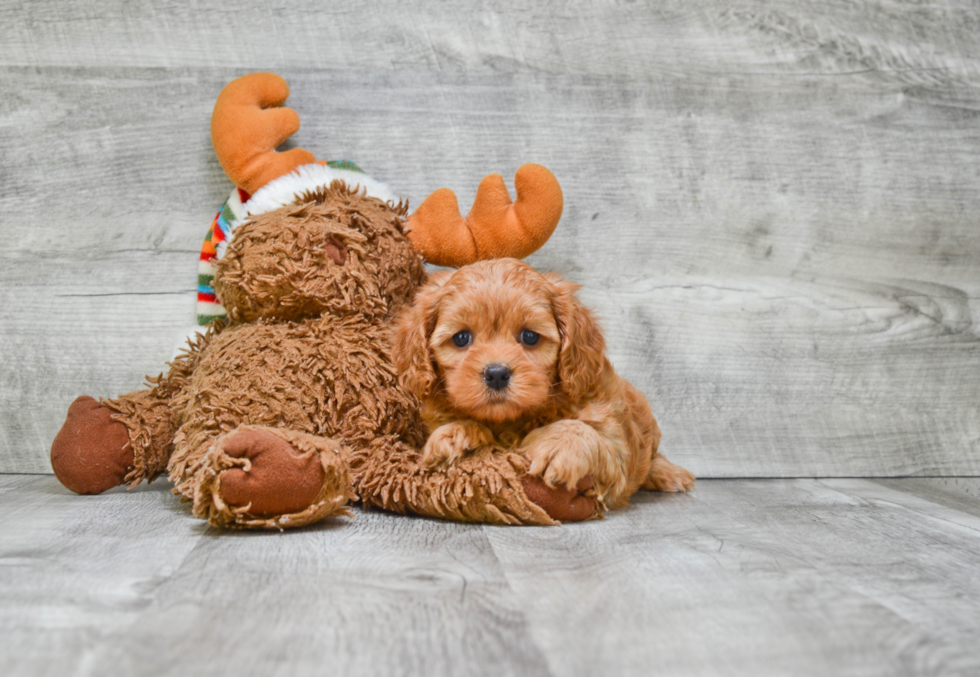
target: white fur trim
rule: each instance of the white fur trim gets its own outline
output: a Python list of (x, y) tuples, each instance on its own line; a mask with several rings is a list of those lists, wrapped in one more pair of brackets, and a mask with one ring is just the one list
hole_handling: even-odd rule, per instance
[(350, 187), (358, 186), (366, 190), (367, 194), (387, 202), (391, 201), (397, 203), (399, 199), (388, 186), (365, 174), (349, 170), (334, 168), (314, 163), (301, 166), (292, 172), (276, 179), (259, 189), (246, 203), (243, 218), (272, 211), (295, 201), (297, 195), (307, 190), (312, 190), (321, 186), (329, 186), (332, 181), (338, 179), (343, 180)]
[(241, 201), (239, 190), (237, 188), (233, 188), (227, 202), (226, 203), (236, 220), (240, 220), (245, 207)]

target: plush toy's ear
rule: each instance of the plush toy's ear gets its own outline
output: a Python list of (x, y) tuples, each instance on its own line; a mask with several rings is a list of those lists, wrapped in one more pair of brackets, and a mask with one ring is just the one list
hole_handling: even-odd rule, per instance
[(444, 285), (452, 273), (444, 271), (432, 275), (429, 282), (419, 290), (412, 305), (404, 310), (396, 322), (392, 351), (392, 359), (399, 372), (399, 383), (420, 399), (425, 399), (431, 394), (437, 378), (429, 345), (429, 341), (437, 321), (439, 304), (445, 293)]
[(602, 371), (605, 359), (605, 345), (603, 336), (597, 321), (591, 311), (574, 296), (580, 286), (562, 279), (553, 272), (545, 276), (553, 285), (552, 306), (560, 337), (559, 362), (558, 369), (562, 389), (574, 400), (579, 400), (594, 387)]
[(315, 162), (314, 154), (300, 148), (278, 153), (275, 149), (300, 128), (299, 116), (293, 109), (281, 107), (290, 94), (286, 81), (274, 73), (253, 73), (238, 78), (225, 86), (216, 101), (211, 121), (211, 135), (216, 154), (225, 172), (236, 186), (251, 194), (269, 182), (292, 171), (299, 166)]
[(459, 267), (481, 260), (509, 257), (524, 258), (543, 246), (555, 229), (563, 210), (563, 196), (559, 183), (548, 169), (540, 165), (526, 164), (519, 168), (515, 176), (516, 201), (512, 202), (502, 177), (498, 174), (487, 175), (480, 183), (472, 209), (465, 219), (461, 216), (455, 194), (446, 187), (431, 194), (408, 219), (406, 229), (415, 249), (429, 262), (438, 265)]

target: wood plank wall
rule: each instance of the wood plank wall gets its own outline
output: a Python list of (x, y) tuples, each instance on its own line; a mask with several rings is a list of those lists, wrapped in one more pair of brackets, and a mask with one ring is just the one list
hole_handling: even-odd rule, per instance
[(326, 158), (351, 158), (417, 204), (433, 189), (450, 185), (467, 205), (482, 175), (497, 171), (509, 178), (525, 160), (547, 164), (563, 184), (567, 206), (559, 230), (531, 262), (583, 283), (582, 297), (602, 316), (614, 364), (648, 394), (665, 430), (664, 452), (703, 477), (977, 475), (980, 463), (980, 10), (974, 2), (531, 2), (527, 3), (395, 1), (316, 5), (254, 1), (237, 11), (210, 0), (188, 6), (100, 0), (90, 3), (31, 2), (0, 5), (0, 410), (0, 472), (47, 472), (49, 443), (76, 395), (110, 396), (139, 387), (143, 374), (160, 372), (182, 330), (193, 322), (196, 256), (211, 217), (231, 189), (209, 147), (208, 122), (214, 99), (226, 81), (251, 70), (275, 70), (288, 79), (304, 125), (294, 142)]

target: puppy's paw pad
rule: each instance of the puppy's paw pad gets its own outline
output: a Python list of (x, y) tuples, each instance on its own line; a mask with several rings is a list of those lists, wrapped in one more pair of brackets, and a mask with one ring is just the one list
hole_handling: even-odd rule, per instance
[(648, 478), (644, 488), (665, 492), (687, 492), (693, 488), (695, 481), (695, 476), (684, 468), (671, 463), (659, 455), (652, 463)]
[(548, 485), (554, 487), (566, 487), (570, 489), (577, 487), (578, 483), (590, 473), (590, 465), (586, 456), (573, 450), (559, 450), (548, 459), (546, 467), (542, 469), (540, 459), (537, 468), (533, 463), (529, 474), (541, 476)]
[(423, 449), (423, 463), (427, 466), (432, 467), (451, 462), (462, 456), (463, 450), (456, 445), (452, 439), (441, 437), (436, 439), (433, 434), (427, 441)]
[(454, 462), (460, 458), (466, 453), (482, 445), (492, 443), (493, 439), (492, 433), (484, 426), (474, 422), (464, 421), (450, 423), (439, 427), (431, 434), (423, 449), (423, 463), (430, 467), (446, 463)]
[(563, 421), (534, 430), (525, 440), (522, 451), (531, 463), (528, 471), (529, 475), (540, 476), (549, 487), (565, 487), (573, 491), (582, 479), (589, 475), (595, 475), (606, 470), (596, 466), (599, 442), (597, 434), (590, 428), (576, 421)]

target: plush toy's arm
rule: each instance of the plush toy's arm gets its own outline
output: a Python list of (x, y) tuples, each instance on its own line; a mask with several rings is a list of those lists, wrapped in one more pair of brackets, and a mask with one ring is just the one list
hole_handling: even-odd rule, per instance
[(251, 194), (270, 181), (290, 172), (299, 166), (315, 162), (314, 154), (300, 147), (279, 153), (275, 149), (300, 128), (300, 119), (295, 111), (282, 105), (289, 96), (289, 85), (277, 74), (259, 72), (240, 77), (228, 84), (218, 96), (212, 116), (211, 135), (216, 154), (224, 170), (235, 185)]
[(188, 349), (171, 362), (167, 374), (147, 379), (148, 388), (100, 402), (88, 396), (78, 397), (69, 408), (66, 421), (54, 440), (51, 449), (51, 463), (56, 476), (64, 486), (77, 493), (96, 494), (125, 483), (134, 485), (142, 481), (151, 481), (166, 469), (173, 447), (177, 424), (173, 408), (175, 401), (184, 398), (193, 372), (205, 347), (214, 333), (189, 341)]
[(438, 265), (458, 267), (481, 260), (506, 257), (524, 258), (540, 248), (552, 234), (560, 218), (563, 207), (563, 197), (559, 183), (547, 168), (534, 164), (525, 164), (519, 168), (515, 176), (517, 198), (513, 203), (500, 174), (490, 174), (481, 181), (471, 210), (465, 219), (461, 216), (455, 194), (446, 187), (431, 194), (409, 218), (407, 224), (408, 235), (414, 246), (429, 262)]
[(142, 481), (149, 482), (165, 470), (173, 447), (173, 440), (176, 430), (170, 406), (173, 393), (166, 379), (162, 377), (148, 380), (152, 387), (100, 402), (89, 396), (78, 397), (68, 409), (66, 421), (52, 443), (50, 459), (55, 475), (65, 487), (79, 494), (97, 494), (122, 484), (134, 485)]

